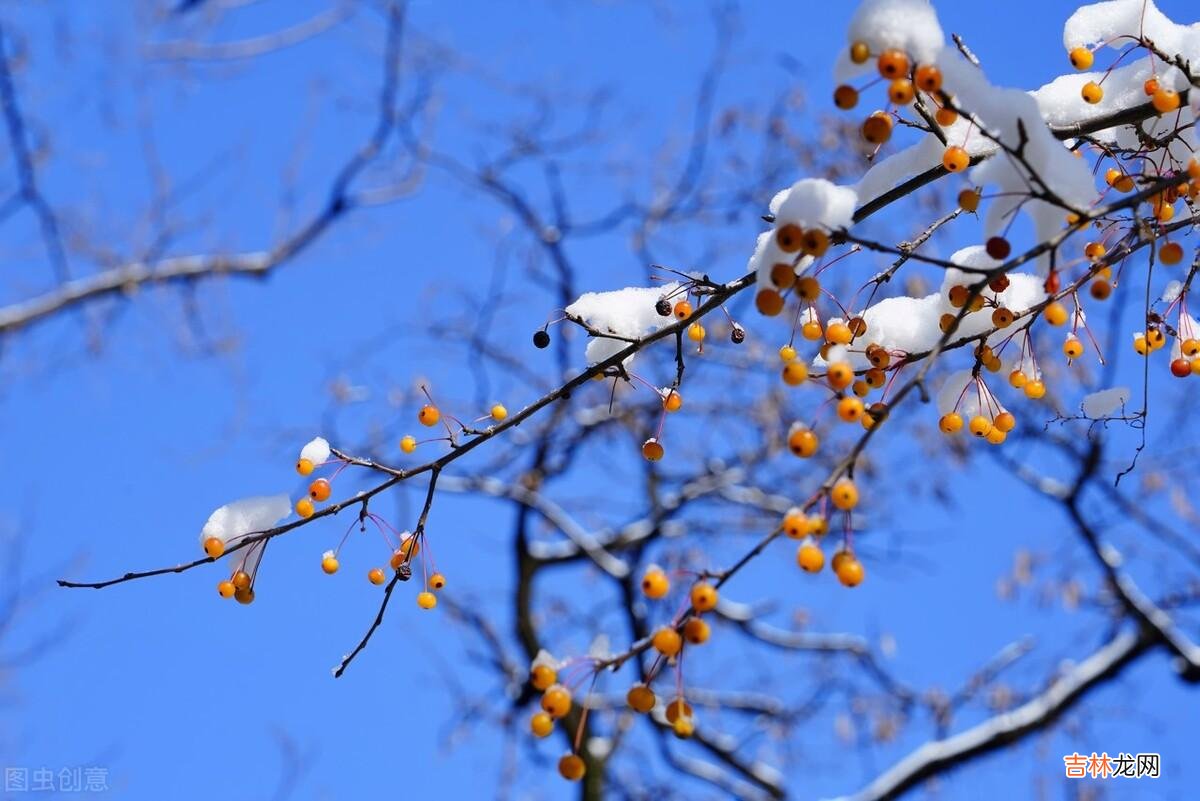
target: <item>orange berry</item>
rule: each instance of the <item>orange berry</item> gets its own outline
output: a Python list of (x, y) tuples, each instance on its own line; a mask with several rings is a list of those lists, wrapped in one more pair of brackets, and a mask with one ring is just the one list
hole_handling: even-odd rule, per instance
[(1165, 265), (1174, 265), (1179, 263), (1183, 257), (1183, 250), (1181, 244), (1174, 242), (1170, 242), (1160, 247), (1158, 255), (1160, 261)]
[(971, 434), (978, 438), (985, 438), (993, 426), (988, 419), (981, 415), (976, 415), (970, 420), (968, 428)]
[(502, 404), (497, 403), (492, 406), (490, 410), (490, 415), (492, 419), (498, 422), (505, 420), (508, 416), (508, 412), (505, 406)]
[(1081, 71), (1090, 69), (1094, 62), (1094, 55), (1091, 50), (1085, 47), (1075, 47), (1069, 51), (1068, 56), (1070, 63), (1076, 70)]
[(803, 300), (809, 302), (815, 301), (820, 296), (820, 286), (819, 281), (815, 278), (810, 276), (800, 277), (796, 284), (797, 295)]
[(958, 119), (958, 113), (952, 109), (942, 106), (935, 113), (935, 121), (944, 128), (953, 125)]
[(1000, 328), (1005, 328), (1012, 324), (1015, 318), (1012, 312), (1005, 308), (1001, 307), (994, 310), (992, 314), (992, 322), (995, 327)]
[(838, 362), (828, 366), (826, 378), (830, 386), (836, 390), (841, 390), (846, 388), (853, 381), (854, 373), (850, 365), (844, 362)]
[(956, 412), (950, 412), (939, 418), (939, 429), (946, 434), (953, 434), (959, 432), (963, 426), (963, 421), (961, 416)]
[(784, 304), (784, 299), (780, 293), (772, 289), (764, 288), (757, 293), (755, 299), (756, 307), (761, 314), (771, 317), (776, 316), (783, 310)]
[(315, 465), (310, 459), (302, 458), (297, 461), (296, 468), (297, 472), (302, 476), (308, 476), (313, 472)]
[(1193, 338), (1187, 338), (1181, 344), (1181, 352), (1183, 356), (1190, 358), (1200, 356), (1200, 340)]
[(412, 560), (420, 551), (420, 545), (414, 536), (407, 536), (402, 541), (400, 545), (393, 553), (390, 560), (390, 564), (393, 569), (399, 569), (401, 565)]
[(1026, 396), (1031, 399), (1039, 399), (1045, 395), (1045, 388), (1044, 383), (1040, 380), (1031, 380), (1024, 385), (1023, 390)]
[(709, 639), (711, 631), (708, 623), (702, 619), (697, 617), (692, 617), (685, 622), (683, 632), (683, 637), (689, 644), (698, 645), (702, 644)]
[(1084, 252), (1085, 257), (1094, 262), (1103, 258), (1107, 251), (1105, 244), (1098, 242), (1090, 242), (1085, 245)]
[(427, 427), (431, 427), (437, 424), (440, 419), (440, 412), (434, 405), (426, 404), (419, 410), (418, 417), (418, 421), (423, 425)]
[(788, 443), (789, 450), (795, 455), (802, 458), (809, 458), (815, 454), (819, 445), (819, 440), (813, 431), (807, 428), (798, 428), (789, 434)]
[(698, 612), (702, 613), (713, 609), (717, 605), (718, 597), (718, 591), (714, 586), (706, 582), (701, 581), (693, 585), (690, 592), (690, 599), (692, 607)]
[(227, 599), (233, 597), (236, 591), (235, 587), (231, 581), (226, 580), (218, 583), (218, 591), (220, 596)]
[(815, 257), (819, 257), (823, 255), (828, 248), (830, 243), (829, 236), (822, 230), (814, 228), (806, 230), (802, 236), (801, 245), (801, 250), (807, 255)]
[(637, 712), (645, 714), (651, 711), (654, 707), (656, 703), (656, 696), (652, 689), (643, 683), (636, 684), (628, 691), (626, 699), (629, 706)]
[(314, 513), (314, 506), (312, 502), (309, 498), (300, 498), (295, 505), (295, 510), (298, 516), (302, 518), (310, 518)]
[(1084, 101), (1090, 104), (1097, 104), (1102, 100), (1104, 92), (1101, 86), (1092, 80), (1083, 85), (1081, 92), (1081, 96)]
[(1064, 305), (1056, 301), (1049, 304), (1045, 309), (1043, 314), (1047, 322), (1053, 326), (1060, 326), (1066, 323), (1068, 313)]
[(231, 580), (236, 590), (244, 590), (249, 588), (251, 584), (251, 578), (248, 573), (239, 570), (234, 573)]
[(811, 320), (803, 324), (801, 331), (803, 338), (810, 341), (815, 341), (822, 338), (824, 335), (823, 329), (820, 323), (814, 320)]
[(993, 422), (994, 427), (1002, 432), (1007, 433), (1011, 431), (1015, 426), (1016, 422), (1015, 417), (1009, 412), (1005, 411), (996, 416)]
[(878, 71), (883, 78), (893, 79), (903, 77), (909, 73), (909, 59), (903, 51), (896, 49), (888, 49), (881, 54), (877, 61)]
[[(531, 668), (529, 681), (532, 687), (541, 691), (548, 691), (557, 681), (557, 671), (545, 663), (535, 665)], [(569, 706), (569, 696), (568, 698), (568, 708)]]
[(674, 304), (672, 311), (675, 318), (679, 320), (684, 320), (690, 318), (693, 312), (693, 309), (690, 303), (686, 300), (680, 300)]
[(804, 231), (799, 226), (789, 223), (781, 226), (776, 229), (775, 234), (776, 243), (783, 252), (788, 253), (792, 253), (800, 250)]
[(912, 102), (915, 96), (914, 86), (911, 81), (906, 78), (897, 78), (890, 83), (888, 90), (888, 95), (891, 102), (897, 105), (906, 105)]
[(663, 408), (668, 412), (676, 412), (682, 407), (682, 398), (678, 391), (671, 389), (663, 398)]
[(403, 453), (410, 454), (416, 450), (418, 444), (416, 439), (410, 435), (405, 435), (400, 441), (400, 448)]
[(842, 345), (850, 343), (853, 338), (853, 334), (849, 326), (844, 323), (836, 322), (827, 326), (825, 333), (827, 340), (832, 343)]
[(644, 595), (651, 599), (660, 599), (667, 595), (670, 587), (670, 582), (665, 572), (657, 568), (653, 568), (648, 570), (643, 576), (641, 586)]
[(837, 405), (837, 413), (840, 419), (845, 422), (857, 422), (863, 415), (865, 410), (863, 402), (859, 398), (847, 396), (841, 399)]
[(386, 578), (384, 571), (380, 568), (376, 567), (369, 570), (368, 575), (368, 579), (370, 583), (377, 586), (381, 585), (385, 582)]
[(1151, 97), (1151, 102), (1156, 111), (1160, 114), (1165, 114), (1177, 110), (1180, 106), (1181, 102), (1179, 94), (1173, 90), (1165, 89), (1160, 87)]
[(803, 362), (795, 361), (790, 361), (782, 368), (782, 379), (784, 383), (790, 386), (796, 386), (802, 384), (808, 377), (808, 368)]
[(682, 640), (680, 635), (675, 629), (668, 627), (661, 627), (654, 635), (652, 641), (653, 647), (666, 657), (673, 657), (678, 654), (682, 647)]
[(437, 606), (437, 598), (432, 592), (425, 591), (418, 593), (416, 600), (420, 609), (429, 610)]
[(337, 572), (339, 568), (339, 562), (332, 552), (327, 552), (323, 557), (321, 563), (321, 568), (326, 574), (331, 575)]
[(681, 697), (677, 697), (666, 706), (665, 712), (665, 716), (668, 722), (673, 724), (681, 719), (685, 719), (692, 718), (694, 714), (693, 708)]
[(834, 506), (840, 510), (847, 511), (856, 507), (859, 499), (858, 492), (856, 486), (852, 480), (848, 478), (842, 478), (837, 481), (830, 490), (830, 498)]
[(1072, 336), (1065, 341), (1062, 348), (1064, 353), (1068, 359), (1077, 359), (1083, 354), (1084, 350), (1083, 343), (1078, 339)]
[(989, 431), (985, 438), (988, 443), (994, 445), (999, 445), (1004, 443), (1007, 437), (1007, 432), (1003, 431), (994, 425)]
[(1012, 387), (1020, 389), (1025, 386), (1028, 380), (1026, 374), (1021, 369), (1016, 369), (1011, 372), (1009, 376), (1009, 382)]
[(840, 583), (847, 587), (854, 587), (860, 585), (865, 576), (865, 572), (861, 562), (851, 554), (846, 553), (845, 557), (837, 562), (835, 568), (835, 573)]
[(805, 572), (814, 573), (818, 572), (823, 568), (825, 560), (823, 553), (819, 547), (810, 543), (800, 545), (797, 551), (797, 563)]
[(1097, 279), (1089, 287), (1090, 294), (1094, 299), (1102, 301), (1108, 298), (1112, 292), (1112, 285), (1109, 281)]
[(586, 766), (581, 757), (574, 754), (566, 754), (559, 760), (558, 769), (561, 776), (568, 781), (575, 782), (582, 780), (586, 772)]
[(923, 91), (929, 93), (937, 92), (941, 88), (942, 82), (942, 75), (940, 71), (936, 66), (930, 65), (919, 65), (915, 72), (915, 82), (918, 88)]
[(533, 715), (530, 721), (530, 727), (533, 734), (539, 738), (544, 738), (553, 732), (553, 720), (546, 712), (538, 712)]
[(1152, 76), (1145, 81), (1143, 86), (1144, 94), (1149, 97), (1155, 94), (1160, 89), (1160, 84), (1157, 78)]
[(445, 588), (446, 582), (445, 576), (440, 573), (436, 572), (429, 577), (429, 587), (435, 591), (439, 591)]
[(796, 539), (802, 539), (808, 532), (808, 518), (799, 509), (794, 509), (785, 514), (780, 527), (789, 538)]
[(869, 46), (865, 42), (857, 41), (851, 44), (850, 51), (850, 58), (853, 63), (858, 64), (866, 63), (870, 56)]
[(851, 86), (847, 85), (840, 85), (835, 90), (833, 98), (835, 104), (839, 109), (848, 110), (854, 108), (857, 104), (859, 95), (858, 91)]
[(234, 597), (236, 601), (244, 605), (250, 605), (255, 599), (255, 594), (252, 588), (248, 588), (244, 589), (237, 589), (235, 592)]
[(331, 486), (328, 480), (324, 478), (318, 478), (311, 483), (309, 489), (309, 496), (314, 500), (320, 502), (327, 501), (331, 494)]
[(864, 121), (861, 131), (864, 140), (871, 144), (879, 145), (887, 142), (890, 138), (894, 124), (892, 118), (885, 111), (875, 111)]
[(648, 461), (655, 462), (661, 460), (665, 453), (664, 448), (660, 442), (654, 438), (650, 438), (643, 443), (642, 450), (643, 457)]
[(211, 558), (216, 559), (223, 555), (225, 548), (225, 543), (220, 539), (216, 537), (209, 537), (204, 541), (203, 548), (206, 554)]
[(791, 287), (796, 282), (795, 269), (790, 263), (778, 262), (772, 266), (769, 276), (772, 284), (779, 290), (785, 290)]
[(946, 148), (943, 154), (942, 164), (950, 172), (960, 172), (968, 167), (970, 163), (970, 158), (965, 149), (957, 145), (953, 145)]
[(965, 211), (973, 213), (977, 211), (980, 203), (981, 195), (978, 190), (970, 189), (964, 189), (958, 195), (957, 201), (959, 206)]

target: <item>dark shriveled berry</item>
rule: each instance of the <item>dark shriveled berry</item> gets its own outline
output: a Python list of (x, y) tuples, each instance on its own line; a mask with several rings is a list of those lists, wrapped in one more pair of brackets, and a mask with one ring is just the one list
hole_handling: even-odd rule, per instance
[(734, 324), (731, 333), (731, 341), (736, 344), (740, 344), (744, 342), (746, 335), (745, 329), (738, 324)]
[(660, 298), (657, 302), (655, 308), (657, 313), (661, 316), (666, 317), (672, 315), (672, 307), (669, 301), (665, 298)]
[(546, 348), (550, 343), (550, 335), (544, 330), (537, 330), (533, 336), (533, 343), (537, 348), (542, 349)]

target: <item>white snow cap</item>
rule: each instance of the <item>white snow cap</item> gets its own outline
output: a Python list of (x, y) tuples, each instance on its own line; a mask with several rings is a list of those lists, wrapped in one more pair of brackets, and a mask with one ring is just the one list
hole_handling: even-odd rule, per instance
[(1081, 410), (1086, 417), (1098, 419), (1109, 415), (1123, 406), (1129, 400), (1131, 390), (1127, 387), (1121, 386), (1098, 391), (1087, 395), (1081, 403)]
[[(651, 287), (630, 287), (614, 291), (585, 293), (565, 309), (567, 315), (581, 319), (599, 331), (630, 339), (643, 337), (662, 329), (675, 321), (673, 317), (659, 315), (656, 310), (658, 300), (675, 292), (681, 286), (676, 281), (659, 286)], [(588, 343), (585, 355), (589, 365), (601, 362), (627, 347), (629, 343), (623, 340), (604, 337), (593, 337)], [(680, 293), (671, 297), (672, 302), (682, 300), (684, 296)], [(632, 360), (631, 356), (624, 361), (627, 366)]]
[(532, 661), (530, 666), (531, 670), (536, 667), (541, 666), (545, 666), (557, 671), (561, 668), (562, 662), (556, 659), (545, 649), (540, 649), (536, 656)]
[[(933, 62), (944, 45), (945, 37), (934, 9), (929, 0), (862, 0), (848, 26), (847, 45), (860, 41), (866, 43), (874, 56), (888, 49), (900, 49), (918, 64)], [(840, 82), (874, 68), (874, 58), (859, 66), (850, 61), (847, 46), (840, 55), (835, 67), (835, 77)]]
[(820, 178), (805, 178), (796, 182), (782, 196), (775, 212), (777, 227), (789, 223), (805, 228), (819, 227), (829, 230), (850, 227), (857, 202), (857, 194), (853, 188), (840, 186)]
[(203, 527), (199, 538), (202, 546), (210, 538), (216, 538), (225, 544), (247, 534), (268, 529), (279, 523), (291, 514), (291, 504), (288, 494), (251, 497), (236, 501), (220, 507), (213, 512)]
[(331, 453), (330, 444), (323, 438), (318, 436), (309, 442), (302, 448), (299, 458), (311, 461), (314, 465), (318, 465), (328, 460)]

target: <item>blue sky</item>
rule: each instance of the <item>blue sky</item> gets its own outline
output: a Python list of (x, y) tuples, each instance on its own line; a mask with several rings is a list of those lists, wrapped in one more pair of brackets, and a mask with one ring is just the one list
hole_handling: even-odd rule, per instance
[[(319, 575), (316, 557), (342, 535), (344, 519), (303, 528), (272, 545), (257, 602), (250, 609), (217, 601), (213, 569), (93, 591), (54, 589), (54, 577), (98, 578), (194, 558), (196, 532), (212, 509), (236, 497), (302, 489), (290, 467), (300, 443), (332, 427), (353, 441), (412, 405), (389, 409), (387, 391), (425, 375), (439, 394), (466, 405), (473, 389), (463, 350), (422, 336), (427, 326), (463, 313), (456, 290), (488, 278), (493, 242), (470, 232), (504, 227), (502, 210), (436, 172), (413, 197), (355, 215), (266, 283), (223, 282), (198, 289), (202, 335), (189, 326), (179, 291), (146, 290), (132, 303), (107, 308), (98, 353), (87, 350), (87, 324), (68, 316), (8, 342), (0, 359), (0, 435), (8, 455), (0, 471), (7, 498), (0, 525), (24, 546), (23, 573), (37, 596), (12, 634), (12, 648), (65, 624), (69, 629), (37, 663), (1, 679), (0, 756), (9, 767), (106, 766), (114, 798), (269, 798), (280, 780), (279, 732), (296, 744), (306, 765), (292, 798), (371, 798), (404, 787), (402, 797), (488, 798), (505, 754), (492, 727), (447, 737), (453, 685), (488, 693), (492, 679), (467, 663), (463, 632), (401, 600), (364, 656), (336, 682), (329, 672), (374, 616), (378, 591), (358, 578), (372, 562), (352, 552), (334, 580)], [(186, 67), (145, 62), (139, 45), (172, 32), (141, 13), (93, 8), (12, 10), (6, 24), (27, 36), (31, 64), (17, 82), (24, 105), (54, 141), (43, 187), (93, 239), (112, 231), (118, 254), (145, 235), (139, 215), (153, 192), (142, 156), (148, 136), (176, 181), (202, 175), (180, 206), (189, 223), (168, 251), (263, 247), (278, 230), (284, 170), (294, 167), (300, 217), (320, 203), (331, 175), (370, 127), (380, 30), (371, 12), (311, 42), (239, 65)], [(992, 588), (1021, 546), (1046, 554), (1094, 586), (1095, 575), (1056, 516), (972, 504), (980, 486), (997, 498), (1021, 497), (1016, 481), (978, 459), (949, 482), (952, 505), (894, 501), (872, 544), (871, 581), (855, 593), (797, 584), (789, 558), (756, 567), (729, 588), (746, 600), (773, 586), (785, 606), (812, 609), (821, 629), (893, 635), (900, 645), (888, 668), (917, 686), (953, 687), (1005, 643), (1029, 634), (1038, 638), (1040, 659), (1013, 671), (1014, 686), (1036, 686), (1056, 658), (1083, 654), (1105, 630), (1101, 614), (1041, 609), (1033, 596), (999, 605)], [(413, 26), (509, 83), (612, 88), (617, 110), (605, 145), (621, 156), (684, 142), (696, 85), (714, 44), (708, 15), (699, 3), (414, 3)], [(948, 779), (943, 797), (1012, 798), (1040, 785), (1048, 798), (1065, 797), (1060, 778), (1063, 750), (1161, 751), (1167, 776), (1156, 785), (1109, 787), (1114, 798), (1183, 798), (1200, 777), (1190, 757), (1198, 733), (1194, 697), (1169, 677), (1165, 658), (1152, 655), (1090, 699), (1075, 731), (1034, 738), (1012, 755), (989, 758)], [(830, 68), (850, 11), (842, 4), (746, 2), (719, 98), (725, 103), (764, 100), (792, 83), (808, 92), (812, 109), (829, 112)], [(1060, 32), (1070, 4), (1012, 2), (1002, 11), (978, 4), (936, 3), (946, 31), (962, 32), (996, 83), (1034, 87), (1065, 71)], [(508, 509), (446, 494), (434, 509), (439, 563), (468, 600), (506, 625), (507, 568)], [(913, 737), (869, 755), (836, 742), (824, 717), (793, 741), (803, 763), (791, 776), (796, 799), (851, 791), (913, 746)], [(477, 81), (450, 79), (437, 146), (468, 157), (489, 146), (468, 124), (511, 118), (512, 105)], [(520, 305), (505, 307), (491, 336), (549, 377), (554, 369), (549, 353), (531, 352), (527, 336), (556, 302), (537, 282), (518, 276)], [(30, 219), (15, 218), (3, 234), (3, 301), (50, 284)], [(645, 271), (621, 235), (580, 246), (581, 291), (639, 282)], [(278, 28), (322, 7), (306, 2), (256, 4), (232, 16), (216, 37), (231, 40)], [(562, 747), (558, 741), (523, 751), (515, 798), (571, 798), (549, 765)], [(717, 649), (705, 675), (751, 675), (765, 655)], [(330, 423), (329, 384), (336, 377), (368, 390), (367, 400)], [(488, 391), (516, 409), (529, 393), (514, 377), (495, 370)], [(914, 447), (898, 433), (883, 439), (888, 463), (902, 470)], [(416, 514), (424, 485), (397, 494), (395, 519)], [(746, 253), (707, 267), (715, 278), (740, 275)], [(603, 205), (580, 179), (572, 198), (582, 210)], [(750, 212), (733, 232), (750, 246), (758, 229)], [(1164, 12), (1183, 19), (1189, 2), (1161, 2)]]

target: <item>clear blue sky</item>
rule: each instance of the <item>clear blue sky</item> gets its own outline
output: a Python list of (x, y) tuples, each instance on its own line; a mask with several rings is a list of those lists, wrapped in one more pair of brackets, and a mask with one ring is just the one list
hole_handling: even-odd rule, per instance
[[(435, 173), (415, 197), (357, 215), (267, 282), (206, 285), (196, 293), (206, 334), (232, 348), (216, 356), (197, 353), (178, 292), (147, 291), (132, 304), (109, 309), (98, 355), (85, 350), (85, 327), (72, 316), (19, 337), (0, 356), (0, 483), (6, 490), (0, 525), (25, 545), (23, 572), (40, 594), (11, 636), (14, 648), (66, 622), (70, 631), (35, 664), (0, 679), (0, 758), (11, 767), (106, 766), (113, 798), (269, 798), (280, 778), (279, 731), (295, 741), (307, 764), (293, 798), (489, 798), (504, 755), (495, 729), (485, 727), (447, 741), (451, 683), (487, 692), (487, 676), (464, 665), (463, 633), (401, 598), (365, 655), (338, 681), (329, 672), (374, 616), (378, 591), (359, 578), (370, 562), (352, 554), (335, 580), (319, 575), (316, 558), (344, 531), (344, 519), (302, 529), (272, 545), (257, 602), (248, 609), (216, 599), (214, 569), (94, 591), (53, 589), (54, 577), (99, 578), (194, 558), (197, 531), (213, 507), (245, 495), (301, 489), (290, 467), (299, 444), (322, 429), (331, 378), (370, 387), (369, 410), (338, 420), (352, 440), (386, 412), (386, 389), (423, 374), (450, 396), (472, 397), (462, 351), (421, 338), (423, 327), (462, 313), (442, 277), (470, 284), (486, 279), (492, 263), (489, 240), (469, 233), (501, 224), (498, 207)], [(177, 178), (204, 175), (182, 205), (204, 228), (182, 234), (169, 252), (265, 246), (276, 231), (282, 172), (295, 163), (301, 215), (321, 201), (330, 176), (371, 124), (379, 29), (370, 15), (305, 44), (246, 63), (182, 68), (142, 61), (139, 43), (164, 32), (119, 4), (75, 4), (74, 9), (10, 9), (7, 23), (27, 36), (30, 64), (17, 83), (28, 114), (46, 126), (54, 144), (44, 186), (94, 236), (112, 230), (118, 252), (142, 235), (137, 217), (153, 189), (141, 155), (149, 130), (161, 161)], [(1091, 587), (1095, 576), (1056, 517), (1020, 520), (966, 506), (958, 489), (951, 512), (926, 500), (898, 506), (872, 546), (871, 581), (853, 594), (799, 584), (787, 558), (749, 573), (729, 591), (748, 601), (765, 585), (786, 606), (816, 609), (820, 629), (894, 635), (900, 647), (888, 667), (914, 685), (952, 687), (1002, 645), (1028, 633), (1038, 637), (1040, 659), (1013, 672), (1014, 686), (1036, 686), (1055, 657), (1084, 654), (1104, 629), (1101, 615), (1040, 610), (1033, 598), (997, 605), (992, 587), (1021, 545), (1076, 566)], [(411, 24), (509, 81), (611, 87), (627, 128), (610, 134), (619, 152), (654, 149), (684, 136), (697, 81), (712, 48), (711, 25), (700, 3), (568, 2), (435, 3), (425, 0), (411, 9)], [(1088, 700), (1079, 732), (1034, 738), (1012, 754), (976, 763), (944, 784), (944, 798), (1023, 798), (1040, 779), (1047, 798), (1060, 798), (1063, 750), (1162, 751), (1166, 778), (1156, 785), (1109, 786), (1113, 798), (1187, 798), (1200, 777), (1194, 759), (1196, 697), (1168, 678), (1164, 659), (1154, 655)], [(849, 15), (848, 3), (746, 2), (721, 101), (764, 100), (792, 81), (809, 91), (814, 107), (827, 112), (830, 68)], [(1071, 4), (1023, 1), (1000, 4), (937, 3), (945, 30), (963, 33), (996, 82), (1033, 88), (1065, 70), (1060, 30)], [(508, 592), (507, 510), (447, 495), (435, 507), (439, 562), (466, 596), (487, 607)], [(870, 756), (837, 742), (824, 717), (793, 741), (793, 797), (804, 799), (853, 790), (916, 743), (911, 736)], [(439, 146), (469, 156), (485, 146), (452, 122), (506, 118), (509, 110), (477, 83), (449, 84)], [(580, 250), (581, 290), (622, 287), (645, 274), (620, 235)], [(47, 286), (50, 277), (28, 219), (17, 219), (3, 236), (4, 292)], [(492, 336), (549, 377), (553, 362), (527, 346), (528, 333), (556, 303), (551, 294), (527, 284), (522, 308), (508, 310)], [(322, 4), (265, 2), (233, 15), (218, 37), (235, 40), (302, 19)], [(532, 749), (546, 764), (521, 769), (515, 798), (569, 798), (549, 763), (562, 749), (558, 740)], [(1018, 498), (1021, 489), (981, 461), (961, 480)], [(746, 251), (707, 268), (715, 278), (739, 275), (758, 226), (744, 218)], [(517, 408), (527, 392), (511, 376), (495, 375), (491, 391)], [(379, 355), (364, 358), (361, 349), (385, 329), (403, 332)], [(736, 652), (715, 652), (713, 675), (739, 660)], [(1174, 0), (1160, 6), (1180, 19), (1192, 3)], [(413, 514), (420, 486), (398, 507)]]

